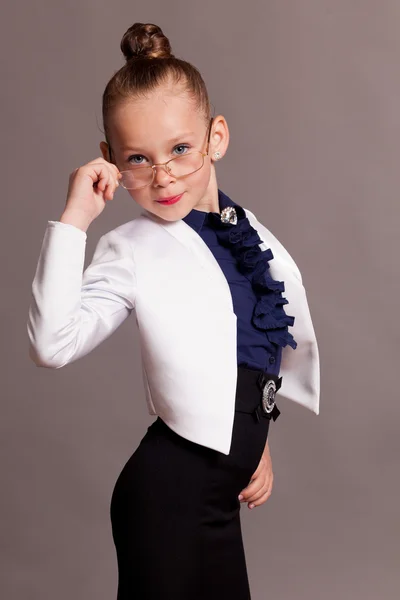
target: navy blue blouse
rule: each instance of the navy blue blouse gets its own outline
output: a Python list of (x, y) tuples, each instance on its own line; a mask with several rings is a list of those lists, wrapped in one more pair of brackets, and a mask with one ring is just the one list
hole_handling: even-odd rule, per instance
[(220, 190), (218, 190), (219, 207), (220, 211), (229, 206), (233, 206), (236, 210), (237, 224), (222, 222), (220, 213), (206, 212), (193, 209), (183, 220), (199, 234), (212, 252), (219, 264), (228, 282), (232, 297), (234, 311), (237, 317), (237, 355), (238, 365), (259, 369), (278, 375), (281, 362), (282, 348), (288, 344), (294, 349), (298, 346), (288, 328), (294, 324), (294, 317), (286, 315), (283, 306), (289, 301), (281, 295), (284, 290), (284, 283), (273, 280), (269, 274), (269, 260), (274, 259), (271, 249), (262, 250), (258, 247), (262, 242), (257, 232), (251, 225), (242, 207), (234, 202)]

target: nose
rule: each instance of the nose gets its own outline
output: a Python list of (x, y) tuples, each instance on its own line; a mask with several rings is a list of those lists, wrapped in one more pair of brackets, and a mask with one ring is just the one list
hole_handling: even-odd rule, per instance
[(154, 176), (153, 185), (159, 185), (165, 187), (172, 182), (176, 180), (172, 175), (168, 173), (166, 165), (153, 165)]

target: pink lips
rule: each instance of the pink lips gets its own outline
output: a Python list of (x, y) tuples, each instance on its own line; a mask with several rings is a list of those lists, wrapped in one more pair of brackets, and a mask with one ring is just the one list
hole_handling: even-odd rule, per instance
[(170, 197), (166, 199), (161, 200), (157, 200), (158, 203), (165, 205), (170, 205), (174, 204), (179, 201), (183, 194), (183, 193), (177, 196)]

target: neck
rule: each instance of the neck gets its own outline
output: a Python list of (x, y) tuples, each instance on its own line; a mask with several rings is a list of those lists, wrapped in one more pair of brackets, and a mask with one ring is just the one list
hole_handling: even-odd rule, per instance
[(212, 172), (211, 174), (209, 183), (205, 193), (196, 206), (192, 207), (196, 210), (204, 212), (210, 212), (219, 213), (218, 186), (215, 173), (215, 168), (212, 168)]

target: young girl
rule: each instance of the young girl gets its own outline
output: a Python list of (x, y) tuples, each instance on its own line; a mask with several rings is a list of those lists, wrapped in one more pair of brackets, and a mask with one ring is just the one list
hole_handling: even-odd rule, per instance
[[(48, 221), (33, 285), (28, 324), (31, 359), (39, 366), (57, 369), (84, 356), (107, 339), (134, 310), (139, 333), (145, 395), (149, 413), (157, 416), (119, 474), (111, 499), (111, 522), (118, 563), (118, 600), (221, 600), (249, 600), (250, 592), (240, 522), (241, 500), (258, 507), (270, 496), (273, 476), (267, 438), (271, 418), (275, 421), (279, 414), (275, 392), (319, 414), (319, 365), (318, 348), (300, 271), (286, 249), (249, 209), (242, 207), (218, 188), (214, 164), (226, 154), (229, 140), (228, 124), (222, 114), (211, 119), (209, 99), (203, 79), (195, 67), (171, 54), (170, 43), (157, 25), (136, 23), (127, 30), (120, 45), (127, 62), (110, 80), (103, 95), (103, 116), (106, 141), (100, 144), (102, 155), (75, 170), (70, 177), (66, 206), (59, 221)], [(112, 197), (120, 183), (142, 209), (138, 217), (101, 236), (91, 263), (83, 273), (87, 229)], [(283, 308), (289, 303), (291, 316)]]

